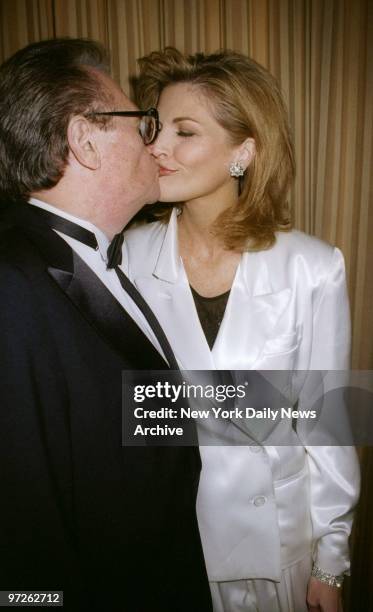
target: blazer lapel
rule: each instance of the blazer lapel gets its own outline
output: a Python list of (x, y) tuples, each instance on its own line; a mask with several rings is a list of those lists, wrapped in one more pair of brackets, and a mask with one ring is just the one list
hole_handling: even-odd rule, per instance
[(231, 291), (222, 323), (212, 351), (215, 366), (219, 369), (224, 369), (229, 362), (231, 369), (254, 369), (266, 341), (272, 334), (278, 320), (281, 316), (289, 303), (291, 296), (290, 288), (276, 287), (271, 281), (269, 268), (265, 259), (265, 253), (244, 253), (237, 271)]
[(47, 272), (52, 279), (103, 339), (128, 362), (129, 358), (134, 365), (138, 361), (144, 368), (144, 354), (154, 361), (154, 367), (161, 367), (165, 362), (152, 344), (133, 320), (91, 269), (67, 244), (62, 238), (42, 222), (35, 211), (22, 211), (22, 219), (28, 223), (21, 223), (22, 230), (35, 245), (41, 253), (46, 262)]
[(164, 328), (181, 368), (187, 370), (206, 370), (215, 369), (213, 358), (200, 323), (185, 271), (179, 254), (177, 234), (177, 212), (174, 208), (159, 252), (154, 253), (155, 266), (151, 273), (145, 275), (140, 271), (133, 276), (133, 280), (138, 289), (151, 306), (160, 323)]
[(190, 370), (200, 369), (205, 370), (214, 369), (214, 362), (194, 305), (193, 298), (182, 265), (177, 282), (169, 283), (152, 277), (136, 277), (135, 284), (144, 297), (152, 306), (153, 311), (164, 328), (169, 339), (181, 369)]
[(185, 271), (178, 251), (177, 232), (177, 214), (174, 208), (163, 238), (155, 243), (146, 245), (150, 260), (155, 262), (154, 267), (150, 270), (148, 266), (134, 265), (133, 279), (139, 290), (151, 305), (166, 332), (182, 368), (191, 370), (234, 369), (240, 370), (255, 369), (266, 342), (276, 333), (276, 325), (292, 299), (292, 290), (283, 284), (272, 272), (270, 251), (244, 253), (237, 270), (224, 315), (213, 349), (210, 350), (200, 323)]

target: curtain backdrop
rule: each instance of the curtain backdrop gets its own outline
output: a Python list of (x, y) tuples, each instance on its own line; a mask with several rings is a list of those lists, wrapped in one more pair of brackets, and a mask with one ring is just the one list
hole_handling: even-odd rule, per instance
[[(353, 368), (373, 369), (373, 258), (373, 214), (372, 205), (373, 159), (373, 68), (372, 64), (373, 32), (373, 0), (0, 0), (0, 62), (29, 42), (56, 36), (83, 36), (100, 40), (111, 52), (113, 75), (127, 92), (131, 92), (130, 79), (136, 72), (136, 58), (170, 44), (185, 52), (212, 51), (225, 47), (248, 54), (265, 66), (278, 78), (288, 104), (296, 147), (297, 177), (292, 196), (295, 226), (339, 246), (346, 258), (353, 323)], [(368, 588), (368, 577), (373, 575), (372, 502), (369, 485), (373, 480), (373, 449), (365, 449), (362, 453), (365, 485), (355, 536), (355, 574), (350, 595), (353, 601), (350, 610), (373, 610), (373, 598)]]

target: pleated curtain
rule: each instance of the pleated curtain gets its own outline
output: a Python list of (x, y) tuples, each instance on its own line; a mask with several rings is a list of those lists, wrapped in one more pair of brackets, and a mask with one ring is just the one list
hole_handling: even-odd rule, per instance
[[(136, 74), (136, 58), (170, 44), (185, 52), (211, 52), (221, 48), (233, 49), (249, 55), (268, 68), (278, 79), (288, 105), (296, 148), (297, 178), (291, 197), (295, 227), (324, 239), (340, 247), (346, 259), (353, 324), (353, 344), (352, 363), (354, 368), (373, 369), (373, 216), (372, 195), (373, 171), (373, 0), (0, 0), (0, 61), (30, 42), (57, 36), (81, 36), (97, 39), (110, 49), (113, 77), (131, 94), (131, 77)], [(354, 576), (348, 597), (350, 611), (373, 610), (373, 596), (368, 587), (373, 575), (372, 510), (373, 455), (371, 449), (365, 449), (362, 453), (364, 488), (354, 540)]]

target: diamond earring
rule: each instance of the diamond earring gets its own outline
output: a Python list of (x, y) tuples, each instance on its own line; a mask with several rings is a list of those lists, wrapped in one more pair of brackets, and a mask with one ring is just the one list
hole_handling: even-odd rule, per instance
[(236, 178), (240, 177), (244, 175), (244, 169), (240, 162), (232, 162), (229, 167), (230, 175), (231, 176)]

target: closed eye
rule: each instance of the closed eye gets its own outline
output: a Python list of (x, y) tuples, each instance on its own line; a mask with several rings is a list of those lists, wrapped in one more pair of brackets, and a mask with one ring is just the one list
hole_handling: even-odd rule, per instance
[(191, 137), (195, 135), (193, 132), (184, 131), (182, 130), (178, 130), (177, 133), (178, 136), (183, 137)]

